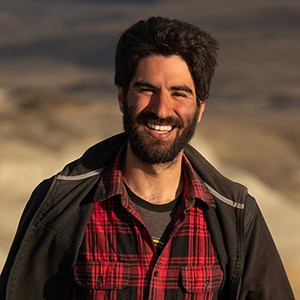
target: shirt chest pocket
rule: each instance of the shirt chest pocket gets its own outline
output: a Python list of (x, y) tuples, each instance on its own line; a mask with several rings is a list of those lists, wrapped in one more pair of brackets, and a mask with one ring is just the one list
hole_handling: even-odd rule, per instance
[(79, 287), (87, 289), (100, 290), (118, 290), (122, 289), (128, 285), (129, 281), (129, 267), (125, 264), (117, 262), (93, 262), (87, 262), (77, 263), (74, 270), (74, 278), (75, 282)]
[[(218, 292), (223, 279), (223, 273), (220, 266), (187, 266), (181, 268), (182, 285), (185, 291), (190, 294), (200, 294), (213, 295)], [(198, 298), (201, 299), (203, 298)]]

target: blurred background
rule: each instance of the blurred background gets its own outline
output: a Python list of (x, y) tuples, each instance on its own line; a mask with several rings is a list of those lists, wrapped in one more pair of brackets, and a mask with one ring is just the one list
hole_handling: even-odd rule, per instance
[(300, 298), (300, 105), (299, 65), (300, 57), (300, 2), (295, 0), (251, 1), (147, 0), (2, 0), (0, 4), (0, 205), (0, 270), (3, 265), (22, 211), (31, 191), (42, 179), (60, 171), (65, 164), (81, 155), (85, 149), (102, 139), (122, 130), (121, 118), (116, 101), (116, 91), (113, 83), (114, 67), (114, 51), (119, 35), (135, 21), (155, 15), (177, 18), (196, 24), (216, 38), (221, 46), (218, 65), (203, 119), (192, 143), (225, 175), (246, 185), (259, 202), (284, 262), (296, 296)]

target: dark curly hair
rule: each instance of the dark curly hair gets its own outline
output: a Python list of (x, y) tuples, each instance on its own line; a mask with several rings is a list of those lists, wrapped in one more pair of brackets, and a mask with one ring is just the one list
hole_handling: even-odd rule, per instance
[(117, 45), (115, 59), (115, 84), (122, 87), (125, 96), (128, 91), (130, 82), (133, 77), (140, 59), (153, 55), (160, 55), (164, 56), (179, 55), (184, 59), (188, 66), (195, 85), (198, 103), (206, 100), (209, 96), (210, 85), (217, 61), (216, 60), (218, 48), (218, 42), (209, 34), (195, 26), (186, 22), (160, 17), (152, 17), (146, 20), (142, 20), (136, 23), (126, 30), (121, 36)]

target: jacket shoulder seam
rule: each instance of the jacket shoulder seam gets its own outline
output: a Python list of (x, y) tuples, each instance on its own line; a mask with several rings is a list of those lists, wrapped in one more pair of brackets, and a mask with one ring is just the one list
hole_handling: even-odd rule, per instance
[(104, 168), (100, 168), (86, 173), (75, 175), (62, 175), (58, 174), (57, 177), (58, 180), (74, 181), (79, 180), (86, 179), (101, 174)]
[(241, 209), (243, 210), (245, 207), (244, 203), (239, 203), (227, 198), (226, 197), (222, 195), (214, 189), (209, 185), (206, 182), (205, 184), (206, 186), (212, 195), (213, 195), (221, 201), (226, 204), (232, 207), (236, 208)]

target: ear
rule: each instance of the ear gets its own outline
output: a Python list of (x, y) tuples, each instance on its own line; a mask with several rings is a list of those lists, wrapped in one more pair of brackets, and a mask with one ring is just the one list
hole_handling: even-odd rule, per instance
[(202, 101), (200, 103), (199, 113), (197, 122), (198, 124), (201, 120), (203, 114), (205, 110), (206, 100)]
[(116, 87), (118, 88), (118, 93), (117, 97), (118, 95), (119, 108), (122, 113), (124, 113), (124, 98), (125, 100), (123, 90), (121, 86)]

